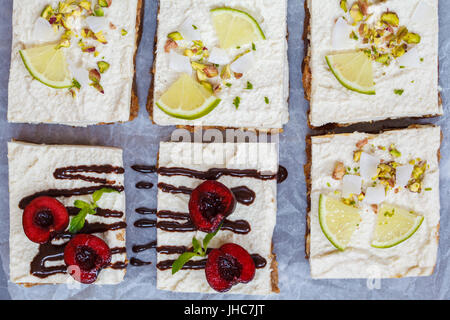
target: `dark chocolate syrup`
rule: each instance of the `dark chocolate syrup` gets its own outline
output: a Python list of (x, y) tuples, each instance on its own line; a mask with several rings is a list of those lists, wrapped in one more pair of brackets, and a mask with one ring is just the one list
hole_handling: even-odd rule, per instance
[(140, 208), (135, 209), (136, 213), (143, 215), (156, 215), (157, 211), (156, 209), (152, 209), (144, 207), (140, 207)]
[(146, 219), (141, 219), (134, 222), (134, 226), (140, 228), (152, 228), (156, 226), (156, 220)]
[(277, 176), (277, 183), (280, 184), (284, 182), (288, 177), (288, 172), (286, 168), (280, 165), (279, 168), (279, 170)]
[(217, 180), (223, 176), (239, 177), (243, 178), (245, 177), (249, 178), (253, 178), (263, 180), (272, 180), (277, 178), (278, 174), (264, 174), (256, 170), (250, 169), (239, 169), (217, 168), (212, 168), (206, 171), (200, 171), (184, 168), (174, 167), (170, 168), (166, 167), (162, 167), (157, 170), (158, 174), (165, 176), (182, 176), (204, 180)]
[(123, 186), (100, 185), (98, 186), (88, 187), (72, 189), (51, 189), (43, 191), (38, 192), (34, 194), (23, 198), (19, 203), (19, 209), (23, 209), (33, 200), (41, 196), (47, 196), (55, 198), (58, 197), (70, 197), (74, 196), (83, 195), (93, 194), (94, 192), (103, 188), (108, 188), (113, 189), (119, 192), (125, 191)]
[[(237, 202), (248, 206), (252, 204), (255, 200), (256, 195), (252, 190), (244, 186), (240, 186), (242, 187), (237, 187), (230, 190), (234, 193)], [(169, 184), (163, 183), (158, 183), (158, 188), (165, 192), (173, 194), (185, 194), (190, 195), (192, 192), (194, 189), (182, 186), (178, 187)]]
[(130, 167), (135, 171), (142, 173), (148, 174), (153, 173), (155, 173), (157, 170), (156, 166), (140, 165), (134, 165)]
[(151, 249), (156, 248), (157, 243), (156, 241), (152, 241), (152, 242), (142, 245), (133, 245), (132, 250), (135, 253), (137, 253)]
[(110, 165), (89, 165), (91, 166), (84, 165), (79, 166), (72, 166), (61, 168), (56, 169), (53, 174), (55, 179), (67, 180), (81, 180), (96, 183), (112, 185), (116, 182), (103, 178), (94, 177), (80, 174), (77, 173), (86, 173), (109, 174), (113, 173), (118, 174), (124, 174), (124, 168)]
[(164, 210), (157, 212), (157, 217), (160, 218), (164, 219), (183, 220), (189, 220), (190, 218), (190, 217), (189, 213), (176, 212)]
[[(124, 213), (120, 211), (118, 211), (107, 209), (97, 208), (96, 211), (96, 216), (99, 216), (107, 218), (119, 218), (123, 217)], [(75, 207), (66, 207), (67, 210), (70, 216), (74, 216), (78, 214), (80, 211), (80, 209)]]
[(143, 261), (137, 258), (132, 257), (130, 260), (130, 264), (133, 266), (137, 267), (149, 265), (152, 263), (150, 262)]
[[(199, 260), (194, 260), (196, 261), (191, 260), (186, 263), (183, 267), (182, 269), (185, 270), (199, 270), (204, 269), (206, 265), (207, 259), (203, 259)], [(261, 256), (257, 254), (252, 254), (251, 256), (255, 264), (255, 267), (258, 269), (264, 268), (267, 264), (267, 261)], [(157, 266), (158, 269), (163, 271), (166, 270), (171, 269), (173, 264), (176, 260), (165, 260), (158, 263)]]
[(119, 262), (111, 263), (105, 268), (107, 268), (116, 269), (114, 270), (126, 269), (126, 268), (128, 264), (128, 263), (120, 261)]
[(144, 181), (140, 181), (142, 182), (139, 182), (135, 185), (137, 189), (151, 189), (153, 187), (153, 183)]

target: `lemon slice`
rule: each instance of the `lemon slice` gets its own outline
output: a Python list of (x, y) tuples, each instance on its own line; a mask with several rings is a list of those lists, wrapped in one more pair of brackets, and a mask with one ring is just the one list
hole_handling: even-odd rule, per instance
[(234, 48), (260, 40), (265, 40), (266, 38), (261, 28), (256, 20), (246, 12), (232, 8), (224, 7), (224, 8), (211, 9), (213, 23), (220, 42), (220, 46), (224, 49)]
[(61, 49), (57, 49), (55, 44), (47, 45), (35, 47), (19, 51), (25, 66), (33, 78), (50, 87), (59, 89), (60, 88), (68, 88), (73, 86), (73, 80), (66, 61), (64, 53)]
[(375, 229), (371, 246), (377, 248), (390, 248), (403, 242), (410, 238), (420, 227), (425, 217), (408, 212), (407, 210), (387, 205), (382, 205), (378, 213), (376, 228)]
[(326, 56), (326, 60), (329, 67), (334, 75), (341, 84), (348, 89), (363, 94), (372, 95), (376, 95), (373, 77), (373, 72), (372, 61), (363, 52), (359, 51), (360, 52), (342, 53)]
[(329, 197), (320, 194), (319, 205), (319, 220), (322, 231), (331, 243), (339, 250), (344, 251), (349, 243), (352, 236), (361, 221), (360, 213), (358, 209), (351, 206), (346, 205), (337, 199)]
[(208, 114), (217, 107), (221, 100), (212, 95), (212, 93), (195, 81), (188, 74), (183, 74), (163, 95), (156, 104), (162, 111), (171, 116), (174, 117), (187, 120), (192, 120), (200, 118)]

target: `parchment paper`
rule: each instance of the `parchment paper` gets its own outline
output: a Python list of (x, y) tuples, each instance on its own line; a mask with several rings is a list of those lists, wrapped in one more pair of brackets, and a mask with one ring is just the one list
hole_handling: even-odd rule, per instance
[[(279, 186), (277, 223), (274, 238), (275, 251), (278, 257), (280, 294), (266, 297), (223, 295), (177, 294), (156, 290), (155, 251), (140, 253), (139, 259), (154, 261), (152, 265), (138, 268), (130, 266), (124, 282), (116, 286), (82, 286), (78, 289), (69, 288), (65, 285), (50, 285), (25, 288), (9, 282), (9, 215), (7, 149), (6, 142), (14, 138), (39, 143), (58, 143), (114, 146), (123, 148), (126, 173), (128, 233), (127, 244), (129, 258), (134, 255), (131, 251), (132, 244), (148, 242), (156, 238), (156, 230), (136, 229), (132, 223), (140, 218), (134, 211), (138, 206), (156, 207), (156, 190), (136, 190), (133, 185), (144, 177), (130, 169), (131, 165), (138, 163), (155, 164), (159, 140), (169, 140), (173, 128), (153, 125), (148, 118), (145, 106), (151, 78), (150, 72), (156, 23), (157, 0), (146, 0), (144, 28), (143, 35), (137, 58), (137, 79), (141, 109), (137, 120), (124, 124), (78, 128), (54, 125), (32, 125), (8, 124), (6, 120), (10, 53), (12, 0), (0, 0), (2, 7), (0, 11), (0, 56), (2, 60), (0, 67), (0, 258), (0, 299), (27, 299), (246, 299), (250, 298), (277, 299), (450, 299), (450, 270), (448, 262), (450, 251), (450, 221), (449, 217), (450, 193), (450, 148), (445, 137), (442, 147), (441, 178), (441, 233), (438, 260), (434, 275), (430, 277), (383, 280), (370, 291), (365, 280), (311, 280), (309, 273), (309, 265), (305, 257), (304, 243), (306, 204), (306, 189), (303, 171), (305, 160), (305, 135), (311, 133), (307, 126), (308, 103), (303, 97), (303, 90), (301, 82), (301, 64), (303, 57), (303, 43), (302, 38), (304, 13), (302, 0), (289, 0), (289, 17), (290, 105), (290, 121), (280, 139), (280, 163), (289, 170), (289, 179)], [(450, 1), (440, 1), (440, 82), (446, 113), (449, 100), (450, 36), (450, 25), (445, 23), (450, 17)], [(447, 116), (418, 122), (441, 125), (445, 136), (450, 136)], [(337, 130), (339, 132), (381, 128), (381, 126), (361, 125), (355, 127)], [(400, 127), (412, 122), (388, 121), (388, 126)], [(156, 182), (156, 176), (148, 176), (149, 181)]]

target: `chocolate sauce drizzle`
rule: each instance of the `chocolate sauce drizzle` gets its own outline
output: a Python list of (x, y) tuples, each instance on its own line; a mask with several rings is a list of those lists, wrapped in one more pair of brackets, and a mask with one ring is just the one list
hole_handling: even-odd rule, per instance
[(135, 185), (137, 189), (151, 189), (153, 187), (153, 183), (144, 181), (140, 181), (142, 182), (139, 182)]
[(61, 168), (56, 169), (53, 174), (55, 179), (68, 180), (81, 180), (94, 183), (113, 185), (115, 181), (108, 180), (104, 178), (93, 177), (84, 175), (77, 173), (86, 173), (109, 174), (113, 173), (118, 174), (124, 174), (124, 168), (110, 165), (89, 165), (91, 166), (82, 165), (80, 166), (72, 166)]
[(264, 174), (256, 170), (252, 169), (239, 169), (217, 168), (212, 168), (206, 171), (199, 171), (191, 169), (176, 167), (160, 167), (157, 171), (159, 175), (168, 176), (183, 176), (203, 180), (217, 180), (223, 176), (227, 176), (245, 178), (243, 177), (252, 178), (263, 180), (270, 180), (277, 179), (278, 174)]
[(152, 209), (144, 207), (140, 207), (140, 208), (135, 209), (136, 213), (143, 215), (147, 215), (156, 214), (157, 210), (156, 209)]
[[(97, 186), (69, 189), (52, 189), (41, 191), (29, 196), (23, 198), (19, 203), (19, 208), (24, 209), (32, 201), (36, 198), (41, 196), (58, 197), (68, 197), (92, 194), (96, 191), (105, 188), (113, 189), (119, 192), (124, 192), (124, 186), (114, 186), (115, 182), (104, 178), (92, 177), (78, 173), (108, 173), (123, 174), (125, 170), (121, 167), (117, 167), (110, 165), (95, 165), (87, 166), (83, 165), (81, 166), (73, 166), (56, 169), (53, 174), (55, 179), (68, 180), (79, 180), (102, 184)], [(52, 266), (48, 267), (45, 265), (47, 261), (59, 261), (64, 259), (64, 250), (67, 242), (57, 245), (52, 243), (53, 240), (69, 240), (76, 235), (64, 230), (63, 232), (52, 234), (51, 238), (47, 243), (39, 245), (38, 252), (30, 264), (30, 271), (32, 275), (40, 278), (44, 278), (59, 273), (67, 273), (67, 265)], [(87, 220), (84, 226), (78, 233), (88, 234), (103, 233), (112, 230), (126, 229), (127, 224), (122, 221), (109, 224), (96, 222), (90, 224)], [(96, 215), (107, 218), (121, 218), (124, 214), (123, 212), (109, 209), (97, 208)], [(119, 269), (125, 269), (128, 263), (119, 261), (109, 265), (108, 268)], [(126, 252), (126, 248), (117, 247), (111, 249), (111, 254), (122, 254)], [(80, 209), (73, 207), (67, 207), (69, 215), (73, 216), (79, 213)]]
[[(251, 205), (255, 201), (256, 195), (254, 191), (245, 186), (239, 186), (241, 187), (232, 188), (231, 190), (235, 196), (237, 202), (247, 206)], [(175, 194), (183, 194), (190, 195), (194, 189), (182, 186), (177, 187), (169, 184), (163, 183), (158, 183), (158, 188), (164, 192)]]
[(156, 220), (146, 219), (141, 219), (134, 222), (134, 226), (140, 228), (152, 228), (156, 226)]
[(132, 266), (139, 267), (149, 265), (153, 264), (150, 262), (143, 261), (137, 258), (133, 257), (130, 259), (130, 263)]
[(130, 167), (135, 171), (142, 173), (147, 174), (155, 173), (157, 170), (156, 166), (140, 165), (134, 165)]
[(156, 240), (151, 242), (143, 245), (133, 245), (132, 250), (135, 253), (137, 253), (151, 249), (156, 248), (157, 244)]

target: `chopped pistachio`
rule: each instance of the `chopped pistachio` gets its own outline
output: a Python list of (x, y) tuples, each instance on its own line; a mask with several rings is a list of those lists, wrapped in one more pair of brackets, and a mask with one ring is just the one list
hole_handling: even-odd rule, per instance
[(101, 75), (99, 71), (96, 69), (92, 69), (90, 70), (89, 71), (89, 79), (94, 83), (99, 83), (101, 79)]
[(396, 35), (397, 41), (397, 43), (400, 43), (408, 33), (408, 29), (404, 26), (401, 26), (398, 30)]
[(178, 48), (178, 44), (173, 40), (171, 39), (167, 39), (167, 40), (164, 46), (164, 50), (167, 54), (168, 53), (173, 49), (174, 49)]
[(268, 104), (270, 103), (270, 101), (268, 97), (263, 98), (265, 99), (265, 103)]
[(350, 16), (352, 17), (355, 24), (363, 20), (364, 16), (363, 13), (362, 13), (358, 2), (355, 2), (352, 6), (350, 10)]
[(202, 81), (201, 84), (205, 89), (212, 93), (213, 93), (213, 88), (212, 84), (206, 81)]
[(88, 11), (92, 10), (91, 9), (91, 3), (90, 1), (82, 0), (84, 1), (80, 1), (78, 4), (80, 7)]
[(378, 56), (375, 60), (377, 62), (381, 63), (385, 65), (389, 65), (390, 59), (390, 58), (389, 54), (382, 54)]
[(66, 48), (70, 47), (70, 41), (68, 39), (64, 39), (66, 40), (63, 40), (58, 44), (56, 48), (58, 49), (61, 48), (65, 47)]
[(256, 51), (256, 46), (253, 42), (252, 44), (252, 50), (255, 51)]
[(348, 11), (347, 0), (340, 0), (340, 6), (344, 12), (347, 12)]
[(230, 65), (225, 65), (227, 66), (224, 66), (222, 70), (220, 75), (221, 79), (225, 80), (226, 79), (230, 79), (231, 77), (231, 70)]
[(128, 31), (124, 29), (121, 30), (121, 35), (124, 36), (126, 36), (128, 33)]
[(353, 30), (352, 32), (351, 32), (349, 37), (351, 38), (349, 39), (358, 40), (359, 39), (357, 35)]
[(392, 51), (392, 54), (397, 58), (403, 56), (406, 52), (405, 46), (403, 45), (398, 45), (400, 46), (396, 46)]
[(415, 33), (407, 33), (403, 38), (403, 40), (409, 44), (416, 44), (420, 43), (421, 39), (421, 36)]
[(104, 11), (101, 6), (97, 5), (94, 8), (94, 15), (99, 17), (103, 17), (104, 15)]
[(206, 74), (201, 70), (196, 70), (197, 77), (200, 82), (203, 82), (207, 80), (208, 78)]
[(240, 97), (236, 97), (233, 102), (233, 104), (236, 108), (237, 109), (238, 109), (241, 101)]
[(332, 174), (332, 178), (336, 180), (342, 180), (345, 174), (345, 168), (343, 163), (341, 162), (337, 162), (335, 166), (334, 170)]
[(200, 63), (196, 61), (192, 61), (191, 64), (192, 68), (197, 71), (198, 70), (203, 71), (204, 68), (208, 66), (205, 64)]
[(97, 63), (100, 73), (104, 73), (110, 68), (110, 64), (108, 62), (102, 61), (101, 61), (97, 62)]
[(102, 7), (110, 7), (112, 3), (112, 0), (98, 0), (98, 4)]
[(246, 89), (249, 90), (253, 89), (253, 86), (251, 82), (247, 81), (247, 85)]
[(362, 154), (362, 150), (358, 150), (354, 152), (353, 159), (355, 162), (359, 162)]
[(91, 86), (95, 88), (98, 91), (103, 94), (104, 94), (104, 90), (102, 86), (98, 83), (92, 83)]
[(408, 186), (408, 189), (412, 192), (416, 193), (420, 193), (421, 191), (421, 183), (417, 182), (414, 183)]
[(81, 89), (81, 84), (75, 79), (73, 79), (73, 80), (72, 84), (73, 82), (73, 87), (78, 88), (76, 89)]
[(168, 38), (169, 38), (175, 41), (183, 40), (183, 39), (182, 35), (178, 32), (173, 32), (168, 34)]
[(397, 14), (393, 12), (384, 12), (381, 17), (381, 21), (386, 24), (389, 25), (396, 27), (398, 27), (399, 23), (399, 18)]
[(389, 147), (389, 152), (392, 156), (397, 157), (401, 157), (401, 152), (397, 150), (394, 144), (391, 144), (390, 149)]
[(107, 44), (107, 41), (104, 35), (103, 36), (103, 31), (99, 31), (98, 33), (95, 33), (95, 36), (96, 40), (103, 44)]
[(203, 71), (207, 76), (209, 78), (213, 78), (219, 75), (218, 68), (213, 65), (207, 65), (203, 70)]
[(228, 87), (231, 87), (233, 85), (230, 83), (226, 83), (224, 84)]
[(188, 57), (193, 57), (194, 55), (195, 54), (191, 51), (193, 50), (187, 49), (184, 50), (184, 55)]
[(401, 96), (404, 92), (404, 89), (394, 89), (394, 93), (397, 95)]
[(41, 14), (41, 17), (48, 20), (50, 19), (50, 17), (54, 15), (54, 11), (51, 5), (47, 5), (44, 9)]
[(233, 74), (236, 79), (239, 79), (243, 77), (243, 74), (242, 73), (238, 73), (234, 72)]

